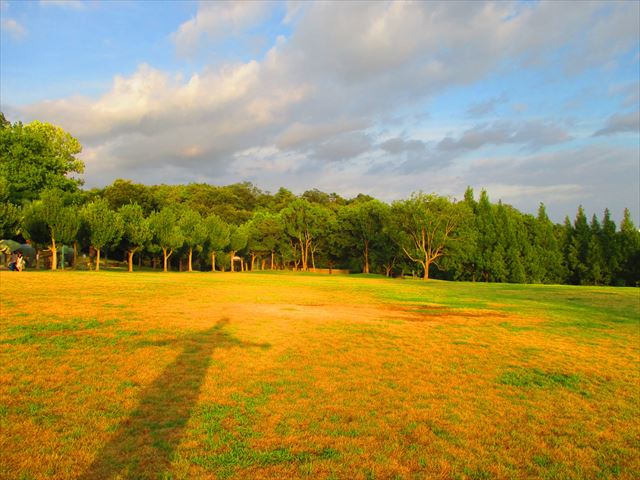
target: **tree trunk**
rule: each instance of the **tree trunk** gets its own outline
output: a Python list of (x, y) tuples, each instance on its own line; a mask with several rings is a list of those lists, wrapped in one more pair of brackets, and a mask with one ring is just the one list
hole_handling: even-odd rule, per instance
[(96, 266), (95, 271), (99, 271), (100, 269), (100, 257), (101, 249), (97, 249), (96, 247)]
[(52, 238), (52, 243), (50, 248), (52, 256), (51, 257), (51, 262), (52, 260), (51, 266), (51, 270), (57, 270), (57, 250), (56, 246), (55, 239)]
[(271, 254), (271, 270), (274, 270), (274, 251), (272, 251)]
[(253, 253), (251, 253), (251, 271), (254, 271), (255, 258), (255, 254)]
[(211, 262), (212, 264), (211, 271), (214, 272), (216, 271), (215, 264), (215, 256), (216, 258), (215, 252), (212, 252), (211, 255)]
[(315, 267), (315, 252), (313, 248), (312, 247), (311, 251), (312, 267), (315, 272), (316, 265)]
[(74, 254), (73, 255), (73, 268), (75, 269), (77, 265), (78, 248), (78, 244), (77, 240), (74, 240), (73, 247)]
[(128, 259), (128, 270), (129, 272), (133, 272), (133, 260), (134, 250), (129, 250), (127, 251)]
[(167, 250), (166, 248), (162, 248), (163, 254), (163, 272), (168, 272), (167, 267), (169, 255), (167, 255)]
[(234, 262), (235, 252), (236, 251), (230, 251), (230, 270), (231, 272), (235, 272)]
[(188, 272), (192, 272), (192, 247), (189, 248), (188, 261)]
[(368, 246), (368, 242), (365, 241), (364, 246), (364, 260), (363, 273), (368, 274), (369, 272), (369, 257)]
[(427, 260), (426, 259), (423, 265), (424, 269), (424, 273), (423, 280), (426, 281), (429, 279), (429, 268), (430, 262)]
[(266, 264), (266, 260), (263, 256), (263, 258), (261, 258), (261, 271), (264, 271), (265, 269)]

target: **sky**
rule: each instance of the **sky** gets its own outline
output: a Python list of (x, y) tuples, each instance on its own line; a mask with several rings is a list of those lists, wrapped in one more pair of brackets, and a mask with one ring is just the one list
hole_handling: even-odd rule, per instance
[(542, 201), (554, 222), (575, 217), (578, 205), (601, 218), (606, 207), (618, 222), (627, 206), (637, 226), (640, 222), (640, 1), (504, 2), (294, 2), (94, 1), (72, 0), (26, 1), (0, 0), (0, 108), (10, 121), (44, 121), (59, 125), (82, 142), (86, 188), (106, 186), (121, 177), (146, 184), (203, 182), (218, 185), (247, 181), (272, 193), (282, 186), (298, 193), (314, 188), (351, 198), (361, 192), (389, 202), (422, 190), (461, 199), (467, 186), (534, 215)]

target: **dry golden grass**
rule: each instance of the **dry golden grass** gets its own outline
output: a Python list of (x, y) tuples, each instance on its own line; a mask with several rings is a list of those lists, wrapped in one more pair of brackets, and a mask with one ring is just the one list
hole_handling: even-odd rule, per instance
[(61, 272), (0, 273), (0, 477), (5, 478), (349, 478), (637, 478), (640, 474), (640, 424), (638, 417), (640, 374), (640, 342), (638, 290), (462, 284), (283, 274), (184, 274)]

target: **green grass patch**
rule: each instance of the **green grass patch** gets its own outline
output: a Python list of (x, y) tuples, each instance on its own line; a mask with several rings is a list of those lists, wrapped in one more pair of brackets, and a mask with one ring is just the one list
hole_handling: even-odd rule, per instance
[(503, 372), (498, 379), (499, 384), (518, 387), (533, 388), (555, 388), (559, 387), (574, 391), (578, 390), (582, 379), (579, 375), (554, 372), (547, 372), (537, 368), (533, 368), (515, 367)]

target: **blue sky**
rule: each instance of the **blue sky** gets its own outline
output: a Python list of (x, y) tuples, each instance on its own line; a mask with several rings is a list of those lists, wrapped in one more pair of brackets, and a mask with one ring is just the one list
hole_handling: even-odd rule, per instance
[(543, 201), (555, 222), (574, 215), (579, 204), (600, 217), (606, 206), (618, 220), (624, 207), (631, 208), (635, 222), (640, 223), (639, 2), (338, 2), (266, 2), (1, 1), (0, 108), (11, 121), (43, 120), (60, 125), (82, 141), (86, 187), (104, 186), (121, 177), (148, 184), (199, 182), (222, 184), (248, 180), (271, 192), (282, 186), (299, 193), (312, 187), (350, 197), (362, 191), (390, 202), (418, 190), (461, 198), (467, 184), (532, 214)]

